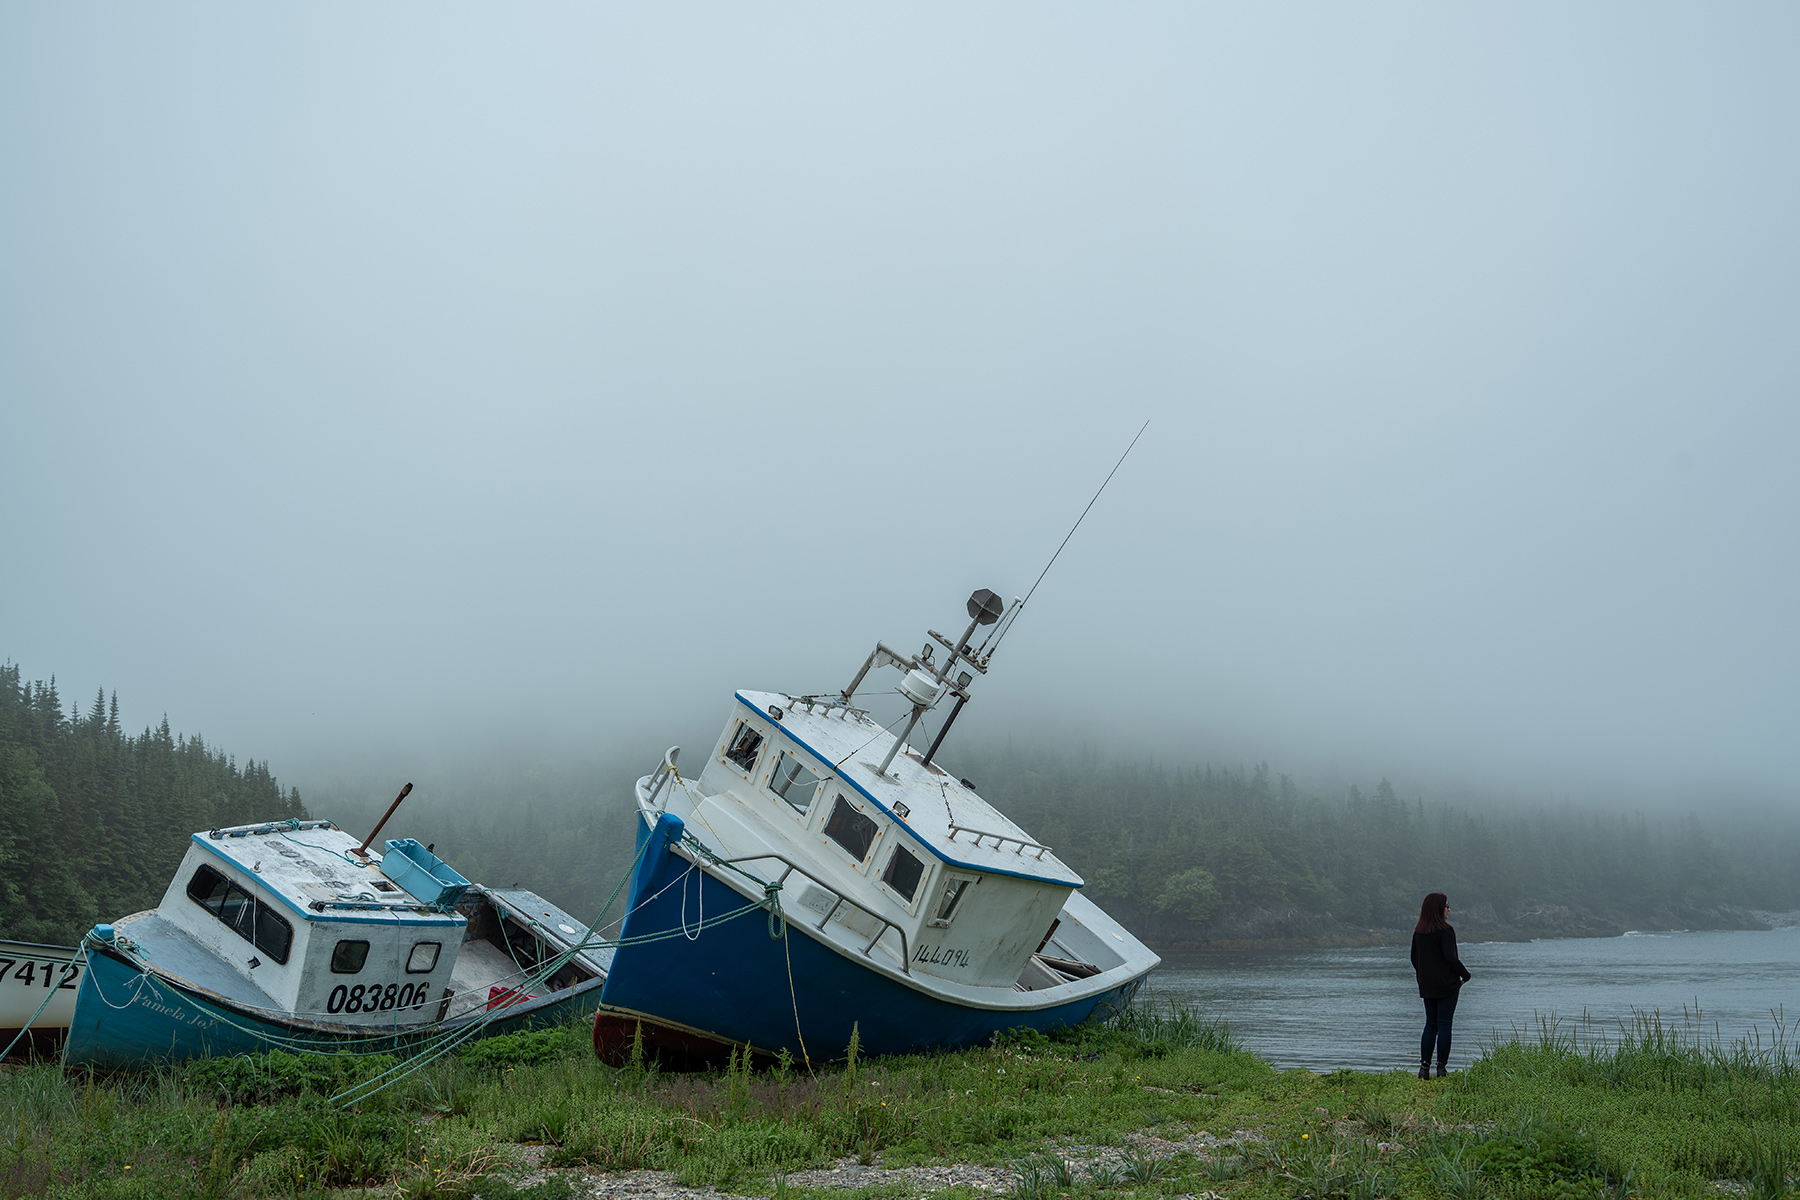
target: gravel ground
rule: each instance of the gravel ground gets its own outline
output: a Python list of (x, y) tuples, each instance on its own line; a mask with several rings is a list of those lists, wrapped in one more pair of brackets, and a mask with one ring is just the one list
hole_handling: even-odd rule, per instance
[[(1020, 1178), (1014, 1169), (965, 1163), (891, 1168), (882, 1166), (878, 1155), (876, 1162), (866, 1166), (853, 1157), (840, 1158), (832, 1166), (792, 1172), (786, 1176), (790, 1186), (852, 1190), (878, 1185), (903, 1184), (910, 1195), (924, 1197), (946, 1188), (960, 1186), (998, 1196), (1010, 1193)], [(638, 1198), (645, 1200), (735, 1200), (739, 1197), (758, 1197), (761, 1193), (724, 1193), (711, 1189), (680, 1185), (674, 1172), (644, 1170), (620, 1173), (592, 1173), (579, 1170), (551, 1171), (540, 1167), (545, 1147), (522, 1146), (527, 1173), (513, 1185), (523, 1189), (557, 1174), (569, 1180), (580, 1195), (607, 1200)], [(1201, 1158), (1238, 1147), (1246, 1142), (1262, 1140), (1257, 1132), (1243, 1128), (1221, 1138), (1203, 1130), (1174, 1141), (1147, 1134), (1129, 1134), (1124, 1147), (1069, 1144), (1046, 1145), (1042, 1153), (1062, 1158), (1080, 1173), (1098, 1166), (1122, 1166), (1138, 1156), (1161, 1160), (1186, 1152)], [(1177, 1200), (1215, 1200), (1217, 1192), (1189, 1193)]]

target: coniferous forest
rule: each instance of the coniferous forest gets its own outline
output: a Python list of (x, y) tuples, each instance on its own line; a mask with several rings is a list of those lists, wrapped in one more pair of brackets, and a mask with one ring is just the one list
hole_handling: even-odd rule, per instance
[[(1396, 938), (1409, 929), (1425, 891), (1447, 891), (1464, 935), (1510, 937), (1609, 934), (1632, 928), (1755, 927), (1760, 911), (1800, 911), (1800, 824), (1610, 811), (1570, 804), (1483, 810), (1402, 797), (1385, 781), (1335, 797), (1312, 797), (1269, 769), (1168, 768), (1085, 753), (971, 746), (947, 751), (944, 764), (976, 781), (981, 794), (1082, 873), (1090, 895), (1154, 943), (1333, 942)], [(308, 814), (296, 790), (281, 791), (266, 762), (238, 761), (196, 737), (173, 736), (167, 722), (130, 737), (119, 727), (117, 700), (100, 694), (85, 708), (64, 705), (53, 683), (23, 683), (18, 666), (0, 666), (0, 937), (71, 944), (93, 923), (156, 905), (194, 830)], [(631, 861), (630, 782), (654, 762), (625, 764), (512, 764), (430, 780), (430, 764), (418, 764), (421, 786), (383, 835), (418, 837), (477, 882), (530, 887), (579, 916), (595, 915)], [(385, 809), (406, 772), (378, 782), (328, 784), (310, 790), (316, 815), (361, 833)]]
[(1754, 910), (1788, 914), (1800, 908), (1800, 823), (1719, 817), (1707, 824), (1690, 814), (1653, 816), (1568, 804), (1477, 811), (1418, 798), (1403, 800), (1385, 780), (1333, 800), (1308, 796), (1266, 766), (1234, 771), (1209, 767), (1169, 769), (1087, 755), (1050, 757), (1009, 750), (969, 756), (983, 795), (1082, 872), (1089, 895), (1150, 940), (1166, 943), (1289, 940), (1354, 940), (1359, 931), (1410, 932), (1424, 893), (1442, 890), (1452, 897), (1457, 927), (1468, 935), (1512, 937), (1617, 934), (1628, 929), (1755, 928), (1762, 922)]
[(87, 709), (65, 707), (53, 682), (23, 683), (18, 665), (0, 665), (0, 937), (29, 941), (72, 945), (94, 922), (156, 906), (194, 831), (218, 826), (306, 815), (296, 791), (283, 794), (265, 763), (237, 761), (194, 737), (174, 737), (167, 720), (133, 737), (119, 727), (117, 696), (97, 695)]

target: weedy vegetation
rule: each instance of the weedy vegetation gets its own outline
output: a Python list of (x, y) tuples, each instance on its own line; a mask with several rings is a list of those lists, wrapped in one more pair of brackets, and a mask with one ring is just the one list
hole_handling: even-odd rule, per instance
[(669, 1074), (640, 1052), (616, 1070), (594, 1060), (584, 1024), (479, 1041), (345, 1110), (329, 1098), (395, 1065), (395, 1059), (266, 1055), (201, 1061), (109, 1077), (39, 1063), (0, 1072), (0, 1197), (201, 1198), (205, 1200), (377, 1196), (414, 1200), (562, 1200), (586, 1194), (589, 1174), (654, 1168), (683, 1184), (792, 1200), (831, 1196), (872, 1200), (916, 1194), (904, 1176), (888, 1175), (857, 1193), (797, 1186), (793, 1173), (850, 1159), (887, 1168), (946, 1162), (978, 1163), (1003, 1172), (1020, 1200), (1218, 1195), (1303, 1200), (1426, 1198), (1793, 1197), (1800, 1163), (1800, 1072), (1779, 1019), (1772, 1039), (1724, 1044), (1648, 1015), (1614, 1031), (1546, 1023), (1491, 1045), (1469, 1070), (1423, 1083), (1404, 1070), (1386, 1073), (1278, 1071), (1237, 1045), (1225, 1024), (1179, 1007), (1150, 1004), (1053, 1036), (1021, 1031), (974, 1051), (890, 1059), (847, 1054), (831, 1065), (735, 1055), (723, 1071)]

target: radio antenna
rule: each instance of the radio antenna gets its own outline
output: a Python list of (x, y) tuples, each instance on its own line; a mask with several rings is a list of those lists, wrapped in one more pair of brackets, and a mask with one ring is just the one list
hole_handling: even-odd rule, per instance
[(988, 652), (988, 656), (998, 649), (1000, 642), (1009, 631), (1017, 615), (1029, 600), (1085, 518), (1149, 425), (1147, 419), (1088, 503), (1024, 598), (1015, 602), (1004, 629), (1000, 631), (1000, 639), (995, 641), (993, 650)]

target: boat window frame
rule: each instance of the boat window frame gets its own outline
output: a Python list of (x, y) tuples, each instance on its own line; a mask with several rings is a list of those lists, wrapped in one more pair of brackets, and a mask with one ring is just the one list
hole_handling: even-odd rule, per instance
[[(435, 970), (441, 958), (443, 945), (441, 941), (422, 940), (414, 942), (408, 953), (404, 966), (404, 973), (414, 975), (429, 975)], [(412, 965), (421, 948), (429, 945), (433, 950), (430, 963), (422, 968), (416, 968)]]
[[(329, 963), (330, 973), (341, 975), (358, 975), (366, 968), (371, 943), (366, 939), (339, 939), (333, 948)], [(339, 966), (339, 955), (344, 952), (345, 947), (362, 946), (362, 953), (355, 967), (346, 969)]]
[[(835, 793), (835, 799), (819, 828), (820, 836), (829, 844), (835, 847), (853, 862), (858, 872), (865, 871), (875, 859), (883, 831), (882, 823), (863, 809), (851, 791), (839, 788)], [(839, 841), (837, 837), (828, 830), (839, 804), (843, 805), (853, 816), (867, 822), (871, 828), (869, 840), (861, 858), (856, 858), (850, 847)]]
[[(979, 883), (981, 877), (977, 874), (945, 870), (941, 871), (929, 890), (939, 895), (937, 905), (927, 923), (929, 927), (946, 928), (952, 924), (967, 898), (970, 888)], [(961, 883), (962, 887), (950, 898), (943, 894), (950, 884)]]
[[(766, 787), (768, 791), (803, 823), (808, 819), (817, 801), (827, 777), (820, 775), (809, 766), (795, 750), (777, 746), (777, 753), (771, 766)], [(784, 760), (792, 759), (795, 770), (790, 776), (790, 781), (786, 791), (777, 790), (776, 785)], [(810, 796), (804, 807), (796, 805), (787, 793), (800, 786), (810, 787)], [(810, 777), (810, 784), (801, 784), (798, 776), (802, 773)]]
[[(740, 719), (730, 737), (725, 741), (720, 760), (733, 769), (743, 774), (746, 779), (754, 778), (758, 764), (769, 743), (769, 736), (747, 720)], [(734, 756), (737, 746), (744, 740), (746, 733), (758, 739), (751, 752), (749, 765), (744, 765)]]
[[(294, 939), (293, 925), (246, 886), (208, 863), (202, 862), (196, 868), (185, 889), (188, 898), (208, 913), (223, 926), (279, 965), (284, 965), (290, 960)], [(242, 917), (227, 922), (223, 914), (227, 905), (234, 901), (234, 893), (243, 899), (233, 906), (234, 913), (243, 914), (243, 901), (249, 902), (250, 928), (247, 933), (242, 927)], [(196, 886), (209, 874), (217, 883), (207, 883), (204, 897), (196, 893)], [(211, 901), (216, 895), (219, 900), (216, 908)], [(226, 885), (222, 894), (219, 889), (218, 882)]]
[[(887, 864), (876, 878), (877, 882), (910, 913), (918, 906), (921, 895), (929, 890), (925, 885), (928, 872), (927, 862), (921, 855), (913, 851), (904, 840), (896, 839), (887, 857)], [(911, 859), (918, 869), (918, 874), (914, 881), (912, 894), (908, 896), (898, 885), (889, 878), (903, 853)]]

